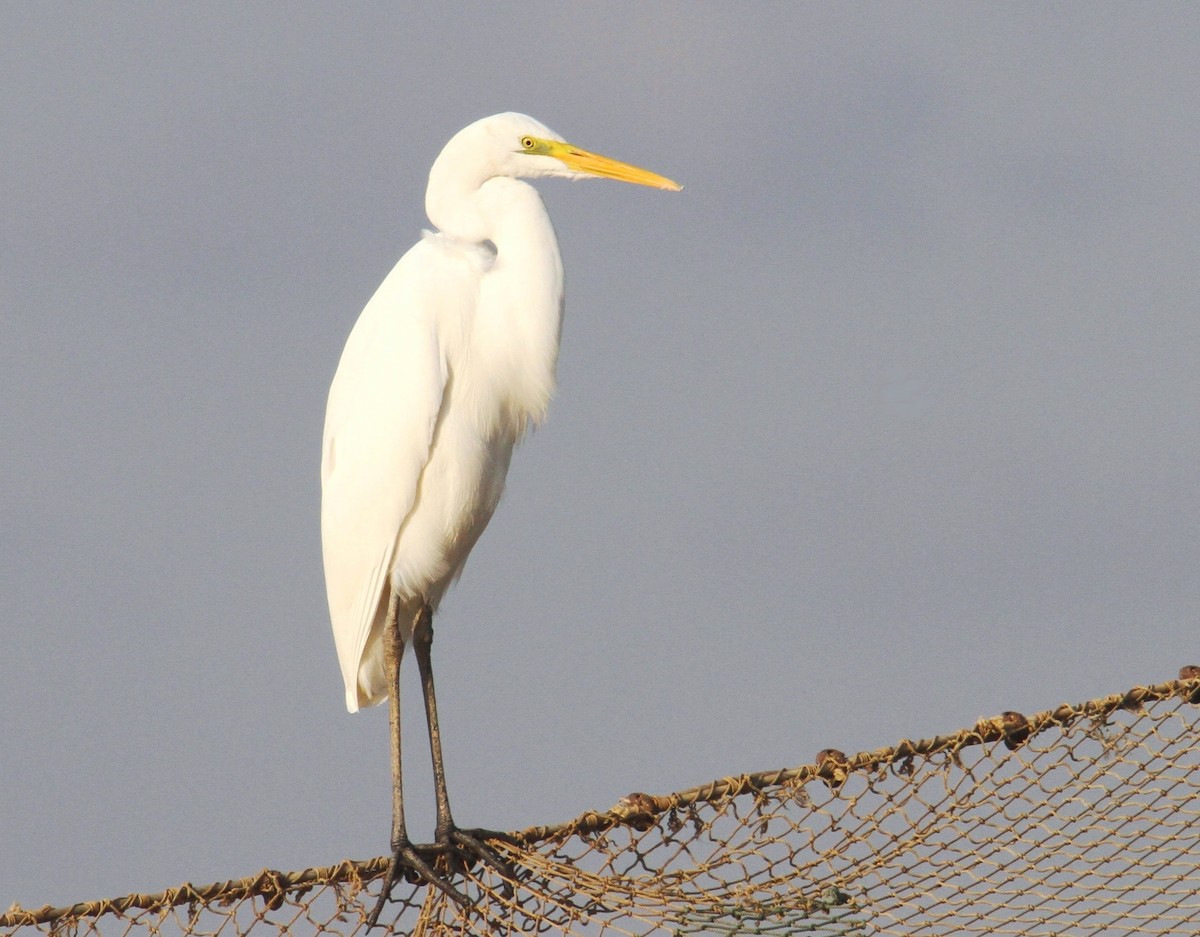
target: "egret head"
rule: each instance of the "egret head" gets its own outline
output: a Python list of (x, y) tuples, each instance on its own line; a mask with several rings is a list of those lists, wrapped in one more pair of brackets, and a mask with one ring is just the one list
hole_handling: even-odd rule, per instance
[(426, 198), (427, 214), (436, 225), (460, 236), (470, 237), (479, 230), (472, 221), (476, 195), (487, 180), (499, 177), (518, 178), (558, 177), (571, 179), (608, 178), (675, 191), (682, 188), (671, 180), (644, 169), (587, 151), (568, 143), (559, 135), (535, 119), (524, 114), (508, 112), (481, 119), (461, 130), (447, 143), (431, 169)]
[(671, 180), (647, 170), (584, 150), (565, 141), (560, 135), (533, 118), (523, 114), (509, 112), (481, 119), (460, 131), (444, 147), (431, 172), (431, 186), (436, 180), (475, 189), (490, 177), (501, 176), (524, 178), (553, 177), (579, 179), (603, 177), (675, 191), (682, 188)]

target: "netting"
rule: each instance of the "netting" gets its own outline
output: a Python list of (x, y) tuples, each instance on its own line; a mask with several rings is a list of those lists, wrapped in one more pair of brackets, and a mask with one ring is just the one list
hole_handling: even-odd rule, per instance
[[(848, 757), (827, 749), (811, 765), (726, 779), (667, 796), (631, 794), (609, 812), (588, 812), (567, 824), (530, 828), (515, 835), (515, 844), (493, 843), (520, 873), (513, 883), (480, 866), (456, 881), (475, 901), (466, 911), (427, 885), (399, 883), (379, 923), (402, 934), (700, 935), (1048, 935), (1200, 934), (1200, 668), (1189, 667), (1176, 680), (1026, 717), (1010, 712), (958, 732)], [(36, 911), (14, 907), (0, 917), (0, 935), (123, 935), (362, 935), (388, 860), (383, 858), (291, 873), (267, 871), (245, 879)]]

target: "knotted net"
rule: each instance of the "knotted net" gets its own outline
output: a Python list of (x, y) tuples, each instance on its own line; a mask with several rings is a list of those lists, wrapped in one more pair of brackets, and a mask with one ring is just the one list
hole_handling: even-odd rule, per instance
[[(987, 935), (1200, 934), (1200, 668), (1184, 668), (1178, 680), (1026, 716), (1010, 712), (958, 732), (848, 757), (829, 749), (807, 766), (734, 777), (666, 796), (631, 794), (609, 812), (589, 812), (566, 824), (530, 828), (514, 835), (514, 845), (494, 844), (520, 873), (514, 883), (481, 866), (455, 880), (476, 902), (466, 911), (426, 885), (401, 882), (379, 923), (400, 934), (670, 935)], [(14, 906), (0, 918), (0, 934), (30, 937), (36, 932), (74, 937), (296, 935), (362, 936), (387, 862), (382, 858), (290, 873), (267, 871), (245, 879), (34, 911)]]

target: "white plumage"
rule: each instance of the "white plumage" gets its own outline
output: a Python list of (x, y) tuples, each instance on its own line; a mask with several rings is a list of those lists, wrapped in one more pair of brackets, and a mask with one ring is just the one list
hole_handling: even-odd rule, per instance
[(394, 267), (363, 311), (348, 340), (330, 390), (325, 425), (322, 466), (322, 539), (330, 614), (350, 712), (385, 700), (388, 693), (379, 643), (389, 598), (388, 579), (400, 595), (400, 628), (409, 627), (421, 601), (435, 608), (488, 522), (501, 495), (513, 447), (531, 423), (543, 418), (554, 389), (563, 300), (563, 272), (555, 233), (537, 190), (513, 176), (588, 177), (597, 171), (575, 168), (548, 152), (531, 152), (521, 141), (560, 145), (562, 139), (530, 116), (503, 113), (472, 124), (451, 138), (432, 168), (425, 208), (439, 233), (427, 233)]

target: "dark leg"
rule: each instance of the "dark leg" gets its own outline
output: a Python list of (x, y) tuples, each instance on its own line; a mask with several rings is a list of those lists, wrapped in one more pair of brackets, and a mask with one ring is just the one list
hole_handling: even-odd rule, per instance
[(401, 754), (401, 720), (399, 686), (399, 671), (404, 648), (397, 623), (398, 597), (394, 591), (390, 599), (384, 634), (385, 669), (389, 690), (389, 723), (391, 739), (391, 765), (393, 788), (393, 818), (391, 842), (393, 853), (379, 897), (368, 920), (368, 928), (374, 927), (384, 906), (389, 899), (394, 885), (407, 869), (414, 871), (427, 881), (444, 891), (455, 901), (464, 905), (468, 903), (466, 897), (446, 883), (416, 851), (407, 835), (404, 811)]
[(484, 838), (505, 839), (503, 834), (486, 830), (461, 830), (455, 826), (451, 813), (444, 770), (431, 658), (431, 650), (433, 638), (432, 612), (428, 605), (423, 605), (414, 625), (413, 645), (422, 685), (433, 766), (437, 815), (435, 841), (452, 859), (466, 853), (497, 869), (506, 877), (511, 879), (516, 877), (515, 871), (491, 849), (484, 844)]

